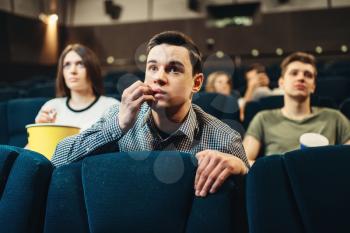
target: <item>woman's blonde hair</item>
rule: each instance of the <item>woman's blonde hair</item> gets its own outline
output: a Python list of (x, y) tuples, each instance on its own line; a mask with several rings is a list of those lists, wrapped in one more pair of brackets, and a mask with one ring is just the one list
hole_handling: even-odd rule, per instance
[(208, 76), (205, 88), (206, 93), (207, 92), (216, 92), (214, 85), (215, 82), (218, 76), (224, 75), (228, 77), (230, 89), (232, 90), (232, 80), (229, 74), (223, 71), (217, 71), (212, 73)]

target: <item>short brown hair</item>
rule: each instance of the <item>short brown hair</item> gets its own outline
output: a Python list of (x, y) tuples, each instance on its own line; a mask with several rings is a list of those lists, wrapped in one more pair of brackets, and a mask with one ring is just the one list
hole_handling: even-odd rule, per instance
[(191, 62), (193, 69), (193, 75), (197, 74), (198, 73), (202, 73), (202, 61), (201, 54), (197, 46), (190, 37), (180, 32), (176, 31), (167, 31), (160, 33), (151, 38), (147, 46), (147, 54), (149, 53), (152, 48), (158, 45), (165, 44), (166, 44), (185, 47), (189, 52)]
[(64, 79), (63, 72), (63, 64), (65, 56), (71, 51), (76, 52), (81, 58), (84, 65), (86, 69), (87, 75), (87, 79), (91, 81), (92, 86), (94, 94), (98, 96), (102, 95), (104, 91), (103, 81), (102, 77), (100, 64), (97, 57), (93, 51), (85, 46), (78, 44), (69, 44), (63, 51), (60, 56), (58, 63), (56, 81), (56, 97), (66, 97), (64, 96), (70, 97), (70, 90), (67, 86)]
[(223, 71), (218, 71), (211, 73), (208, 77), (205, 88), (205, 91), (210, 93), (211, 92), (216, 92), (214, 85), (215, 81), (219, 76), (224, 75), (228, 77), (229, 83), (231, 89), (232, 91), (232, 81), (231, 76), (227, 73)]
[(259, 73), (266, 73), (266, 69), (265, 66), (259, 63), (254, 63), (249, 66), (248, 67), (245, 73), (247, 73), (251, 71), (256, 70), (258, 74)]
[(309, 64), (313, 66), (315, 70), (315, 78), (317, 74), (316, 61), (315, 57), (313, 55), (303, 52), (294, 52), (285, 58), (282, 62), (280, 66), (281, 68), (281, 75), (282, 77), (285, 73), (287, 69), (287, 66), (291, 63), (297, 61), (304, 63)]

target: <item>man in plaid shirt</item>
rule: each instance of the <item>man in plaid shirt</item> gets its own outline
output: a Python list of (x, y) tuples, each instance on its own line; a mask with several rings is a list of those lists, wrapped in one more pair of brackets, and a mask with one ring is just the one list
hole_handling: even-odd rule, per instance
[(145, 77), (145, 82), (137, 81), (123, 92), (120, 105), (113, 106), (107, 114), (91, 127), (78, 135), (66, 138), (57, 147), (52, 162), (57, 167), (80, 159), (88, 155), (116, 151), (136, 151), (175, 150), (194, 154), (198, 160), (198, 167), (195, 180), (196, 196), (205, 196), (216, 191), (229, 175), (236, 174), (247, 174), (249, 165), (242, 144), (241, 136), (234, 130), (214, 117), (206, 113), (200, 108), (192, 103), (192, 96), (201, 89), (204, 77), (202, 71), (202, 62), (200, 53), (197, 47), (191, 39), (182, 33), (174, 31), (167, 31), (154, 36), (148, 44), (148, 52)]

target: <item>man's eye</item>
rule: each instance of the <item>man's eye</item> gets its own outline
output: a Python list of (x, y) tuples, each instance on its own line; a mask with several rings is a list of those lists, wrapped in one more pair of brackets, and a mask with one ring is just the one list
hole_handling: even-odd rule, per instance
[(180, 69), (179, 68), (175, 66), (170, 66), (172, 67), (168, 67), (167, 71), (168, 73), (172, 73), (176, 74), (180, 73)]
[(309, 78), (313, 78), (313, 74), (309, 72), (305, 72), (304, 76), (305, 74), (305, 77)]
[(291, 75), (296, 76), (297, 76), (298, 72), (297, 71), (293, 71), (292, 70)]
[(152, 65), (148, 67), (148, 70), (153, 71), (157, 71), (157, 67), (154, 65)]

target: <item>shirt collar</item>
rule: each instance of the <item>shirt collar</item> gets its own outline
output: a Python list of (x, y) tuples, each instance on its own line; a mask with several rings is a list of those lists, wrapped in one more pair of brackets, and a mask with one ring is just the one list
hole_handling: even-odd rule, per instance
[[(175, 136), (181, 134), (185, 135), (188, 139), (192, 141), (194, 138), (195, 134), (197, 131), (198, 127), (196, 114), (192, 106), (191, 104), (191, 106), (185, 120), (181, 125), (170, 137)], [(143, 120), (143, 125), (147, 124), (150, 128), (152, 132), (154, 128), (155, 130), (156, 128), (155, 123), (152, 116), (150, 107), (149, 106), (144, 116), (145, 116)]]
[(181, 132), (189, 138), (187, 139), (193, 140), (198, 127), (196, 114), (192, 106), (191, 104), (191, 106), (188, 115), (187, 115), (185, 120), (178, 130), (174, 133)]

